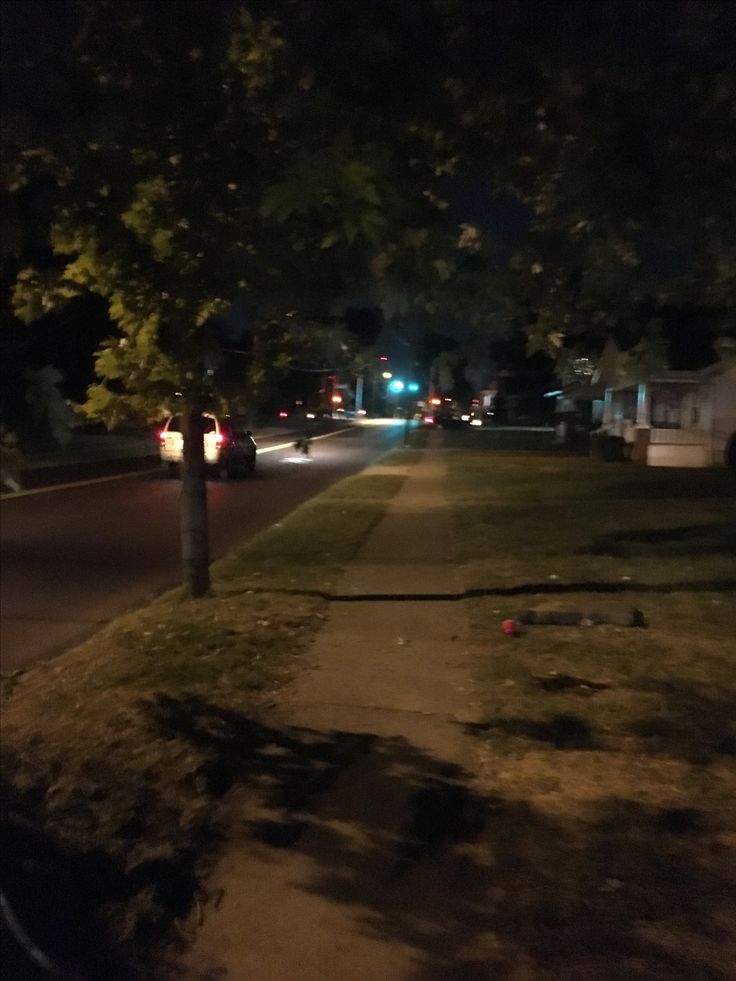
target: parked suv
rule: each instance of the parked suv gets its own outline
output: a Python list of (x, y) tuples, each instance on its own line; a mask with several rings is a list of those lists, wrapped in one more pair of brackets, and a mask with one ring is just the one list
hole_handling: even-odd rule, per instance
[[(256, 461), (256, 445), (251, 432), (239, 418), (227, 416), (218, 417), (210, 413), (203, 413), (204, 443), (205, 463), (214, 469), (223, 480), (238, 474), (252, 473), (255, 469)], [(182, 419), (178, 414), (168, 419), (159, 435), (160, 449), (160, 457), (163, 465), (172, 476), (178, 473), (183, 451)]]

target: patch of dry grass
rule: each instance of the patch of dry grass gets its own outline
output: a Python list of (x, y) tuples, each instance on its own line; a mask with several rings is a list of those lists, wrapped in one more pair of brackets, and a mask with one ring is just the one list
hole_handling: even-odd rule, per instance
[[(514, 813), (508, 825), (499, 818), (498, 833), (516, 861), (505, 868), (506, 921), (499, 924), (500, 933), (529, 953), (540, 971), (564, 978), (731, 978), (736, 964), (736, 688), (736, 503), (733, 475), (722, 471), (663, 471), (547, 455), (469, 454), (453, 458), (449, 492), (455, 509), (458, 546), (467, 586), (477, 591), (469, 606), (484, 718), (475, 728), (482, 788), (505, 803), (498, 813)], [(503, 635), (501, 622), (532, 608), (621, 616), (636, 608), (646, 616), (646, 628), (606, 624), (579, 626), (527, 626), (516, 638)]]

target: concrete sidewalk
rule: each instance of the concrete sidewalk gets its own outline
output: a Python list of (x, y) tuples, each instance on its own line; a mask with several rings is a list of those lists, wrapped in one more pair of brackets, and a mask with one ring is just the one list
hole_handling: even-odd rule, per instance
[(190, 949), (182, 961), (180, 978), (243, 981), (474, 981), (493, 977), (495, 940), (486, 920), (494, 904), (493, 857), (482, 835), (489, 806), (473, 789), (473, 741), (463, 725), (475, 719), (471, 656), (465, 637), (464, 604), (459, 600), (422, 599), (422, 594), (455, 594), (460, 590), (451, 561), (451, 526), (443, 491), (444, 466), (440, 434), (433, 434), (430, 447), (408, 472), (406, 482), (339, 585), (328, 622), (305, 658), (307, 669), (285, 689), (265, 724), (268, 733), (258, 751), (267, 763), (248, 788), (231, 792), (229, 839), (207, 886), (210, 898)]

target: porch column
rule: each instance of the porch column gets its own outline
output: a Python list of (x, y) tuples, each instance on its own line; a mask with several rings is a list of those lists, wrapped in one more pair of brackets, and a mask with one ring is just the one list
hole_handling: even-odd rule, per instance
[(634, 442), (631, 448), (631, 461), (644, 464), (648, 463), (648, 449), (651, 432), (650, 412), (651, 408), (649, 387), (645, 382), (638, 385), (637, 397), (636, 420), (634, 434)]
[(641, 383), (638, 387), (636, 419), (636, 424), (637, 428), (649, 428), (651, 424), (650, 421), (650, 395), (649, 386), (645, 383)]
[(605, 427), (609, 426), (613, 420), (613, 391), (610, 389), (606, 389), (604, 395), (604, 399), (602, 417), (602, 426)]

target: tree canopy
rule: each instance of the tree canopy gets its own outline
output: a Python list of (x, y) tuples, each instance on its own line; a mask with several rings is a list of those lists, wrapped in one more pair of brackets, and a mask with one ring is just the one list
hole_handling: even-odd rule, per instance
[(511, 194), (526, 204), (530, 212), (528, 236), (510, 262), (507, 295), (529, 335), (531, 349), (556, 353), (575, 340), (599, 345), (614, 323), (639, 318), (642, 307), (685, 305), (708, 307), (721, 316), (723, 330), (733, 329), (736, 280), (736, 18), (733, 5), (723, 2), (618, 4), (559, 3), (541, 6), (519, 1), (506, 4), (467, 3), (458, 49), (467, 55), (452, 88), (466, 129), (458, 138), (459, 151), (474, 160), (485, 156), (496, 191)]
[[(50, 236), (55, 262), (22, 271), (15, 290), (16, 312), (28, 320), (84, 289), (104, 296), (119, 333), (100, 353), (101, 385), (92, 390), (90, 407), (107, 415), (137, 410), (196, 375), (213, 343), (208, 325), (240, 295), (247, 295), (254, 320), (291, 338), (295, 324), (336, 324), (336, 314), (357, 295), (398, 319), (420, 310), (429, 329), (527, 332), (530, 348), (557, 356), (579, 344), (598, 346), (613, 324), (638, 321), (646, 334), (642, 310), (684, 304), (711, 308), (729, 330), (736, 288), (735, 194), (736, 96), (733, 6), (724, 2), (618, 5), (563, 2), (541, 6), (528, 0), (430, 0), (408, 5), (297, 0), (202, 3), (90, 2), (47, 4), (35, 0), (29, 19), (55, 17), (68, 46), (46, 34), (35, 44), (21, 98), (11, 99), (5, 185), (16, 189), (53, 181)], [(504, 227), (455, 217), (455, 201), (472, 185), (479, 215), (490, 199), (516, 199), (527, 211), (524, 240), (508, 259)]]
[[(86, 290), (103, 297), (118, 331), (97, 354), (99, 383), (91, 388), (87, 410), (110, 421), (150, 413), (177, 392), (202, 384), (212, 376), (212, 323), (240, 295), (247, 296), (256, 326), (270, 324), (283, 338), (335, 319), (342, 300), (388, 277), (391, 269), (405, 294), (409, 276), (420, 272), (431, 280), (446, 280), (447, 231), (432, 199), (433, 139), (408, 113), (389, 104), (385, 79), (377, 86), (366, 59), (350, 63), (348, 31), (344, 58), (327, 57), (324, 45), (315, 45), (309, 14), (321, 18), (334, 40), (345, 25), (321, 5), (281, 4), (284, 21), (259, 13), (258, 7), (178, 1), (174, 3), (81, 3), (72, 24), (70, 50), (57, 56), (48, 75), (67, 89), (66, 125), (49, 127), (38, 115), (21, 120), (5, 183), (16, 189), (42, 177), (56, 182), (48, 236), (54, 263), (20, 270), (14, 292), (15, 312), (27, 322)], [(360, 22), (353, 44), (371, 40), (370, 23)], [(362, 93), (368, 104), (362, 112), (355, 102)], [(421, 289), (409, 301), (423, 300)]]

